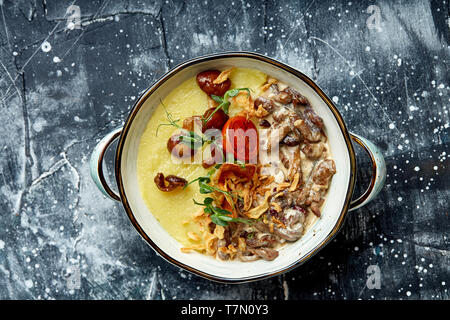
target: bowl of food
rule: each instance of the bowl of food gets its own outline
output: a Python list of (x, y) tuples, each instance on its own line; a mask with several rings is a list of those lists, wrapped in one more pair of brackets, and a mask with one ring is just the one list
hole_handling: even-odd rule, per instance
[[(139, 97), (123, 126), (106, 135), (96, 146), (91, 156), (91, 174), (98, 187), (106, 196), (121, 202), (131, 222), (141, 236), (159, 255), (176, 266), (211, 280), (227, 283), (236, 283), (263, 279), (291, 270), (308, 260), (329, 242), (339, 231), (348, 212), (364, 205), (376, 197), (385, 182), (386, 169), (383, 157), (375, 145), (363, 137), (348, 132), (345, 122), (334, 104), (314, 82), (300, 71), (269, 57), (249, 52), (228, 52), (195, 58), (175, 67), (158, 80)], [(373, 170), (371, 183), (364, 194), (352, 201), (356, 178), (357, 166), (352, 140), (361, 145), (370, 156)], [(113, 191), (108, 185), (103, 173), (103, 160), (106, 150), (117, 139), (115, 170), (118, 192)]]

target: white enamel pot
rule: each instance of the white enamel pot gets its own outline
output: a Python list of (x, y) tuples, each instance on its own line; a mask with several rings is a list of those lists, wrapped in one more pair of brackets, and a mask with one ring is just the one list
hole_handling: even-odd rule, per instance
[[(342, 226), (348, 212), (363, 206), (374, 199), (384, 185), (386, 174), (386, 166), (382, 155), (375, 145), (361, 136), (348, 132), (345, 123), (334, 104), (312, 80), (298, 70), (271, 58), (258, 54), (246, 52), (228, 52), (195, 58), (179, 65), (168, 72), (142, 94), (133, 107), (123, 127), (115, 130), (104, 137), (94, 149), (91, 159), (91, 175), (98, 187), (106, 196), (121, 202), (132, 224), (148, 244), (162, 257), (171, 263), (181, 268), (211, 280), (226, 283), (238, 283), (263, 279), (289, 271), (305, 262), (326, 245), (335, 236)], [(162, 99), (181, 83), (202, 71), (210, 69), (224, 69), (232, 66), (257, 69), (290, 85), (307, 97), (317, 114), (323, 118), (337, 172), (333, 177), (322, 212), (322, 216), (312, 225), (301, 239), (280, 249), (279, 257), (273, 261), (258, 260), (253, 262), (223, 261), (198, 253), (182, 253), (179, 249), (183, 246), (169, 235), (161, 226), (146, 206), (140, 192), (137, 177), (137, 156), (140, 139), (152, 114)], [(357, 167), (355, 154), (351, 140), (362, 146), (369, 155), (372, 162), (373, 173), (370, 185), (365, 193), (352, 201), (356, 178)], [(115, 175), (118, 187), (118, 194), (109, 187), (104, 177), (102, 163), (106, 151), (115, 139), (119, 139), (115, 155)]]

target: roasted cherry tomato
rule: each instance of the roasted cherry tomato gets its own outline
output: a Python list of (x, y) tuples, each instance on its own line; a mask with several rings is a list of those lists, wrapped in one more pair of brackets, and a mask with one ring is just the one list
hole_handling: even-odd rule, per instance
[(252, 163), (256, 163), (258, 154), (258, 147), (259, 143), (258, 136), (258, 132), (253, 122), (244, 116), (236, 116), (229, 119), (225, 124), (222, 130), (223, 142), (224, 149), (226, 153), (232, 153), (237, 160)]
[(174, 156), (178, 158), (185, 158), (194, 156), (196, 152), (196, 150), (188, 144), (182, 142), (183, 138), (184, 137), (188, 138), (186, 134), (181, 133), (177, 133), (172, 135), (169, 139), (167, 143), (167, 148), (170, 153)]
[(213, 107), (206, 110), (202, 117), (205, 119), (210, 119), (203, 126), (202, 130), (204, 132), (209, 129), (213, 129), (212, 128), (221, 130), (225, 123), (228, 121), (229, 117), (222, 109), (217, 110)]
[(229, 79), (219, 84), (212, 83), (219, 76), (221, 72), (217, 70), (206, 70), (197, 74), (196, 79), (198, 85), (202, 91), (209, 95), (224, 96), (225, 92), (229, 90), (231, 86), (231, 80)]

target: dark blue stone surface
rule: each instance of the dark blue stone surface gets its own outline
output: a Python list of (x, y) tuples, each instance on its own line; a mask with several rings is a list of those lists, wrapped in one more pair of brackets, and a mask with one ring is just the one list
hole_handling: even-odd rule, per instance
[[(0, 137), (0, 299), (449, 299), (450, 270), (449, 175), (449, 1), (271, 1), (146, 1), (0, 0), (0, 119), (3, 131)], [(337, 105), (351, 131), (369, 138), (383, 150), (388, 168), (387, 184), (378, 198), (365, 207), (350, 213), (342, 231), (326, 248), (304, 265), (286, 274), (263, 281), (238, 285), (217, 284), (182, 271), (159, 258), (134, 230), (121, 205), (103, 197), (90, 178), (88, 161), (93, 148), (104, 135), (123, 124), (136, 98), (159, 77), (172, 67), (190, 58), (209, 53), (233, 50), (255, 51), (276, 58), (297, 68), (313, 78)], [(357, 192), (361, 193), (370, 180), (370, 166), (361, 151), (359, 163)], [(381, 289), (367, 287), (367, 268), (373, 264), (380, 268)], [(77, 7), (81, 16), (80, 27), (68, 24)]]

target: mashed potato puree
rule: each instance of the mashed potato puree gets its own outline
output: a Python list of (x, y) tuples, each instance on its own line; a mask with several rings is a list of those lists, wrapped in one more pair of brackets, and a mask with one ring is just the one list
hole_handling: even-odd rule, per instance
[[(164, 108), (161, 104), (156, 108), (141, 138), (137, 158), (137, 173), (140, 190), (148, 208), (169, 234), (183, 245), (187, 246), (196, 243), (187, 237), (187, 232), (199, 232), (199, 225), (192, 221), (192, 214), (203, 209), (193, 203), (193, 199), (202, 202), (205, 196), (200, 194), (198, 184), (194, 183), (185, 189), (178, 189), (171, 192), (161, 192), (154, 183), (154, 177), (159, 171), (166, 175), (173, 174), (189, 181), (206, 174), (208, 170), (203, 168), (201, 164), (183, 164), (175, 163), (171, 160), (171, 156), (167, 149), (167, 141), (176, 129), (171, 126), (160, 126), (157, 137), (156, 132), (158, 125), (168, 122)], [(168, 111), (172, 114), (174, 119), (182, 119), (177, 123), (182, 126), (182, 120), (193, 115), (202, 115), (208, 107), (207, 96), (197, 85), (195, 75), (171, 92), (163, 101)], [(233, 88), (249, 88), (255, 93), (266, 80), (268, 76), (259, 71), (241, 68), (237, 68), (232, 71), (230, 78)], [(230, 117), (240, 111), (231, 104), (230, 109)]]

